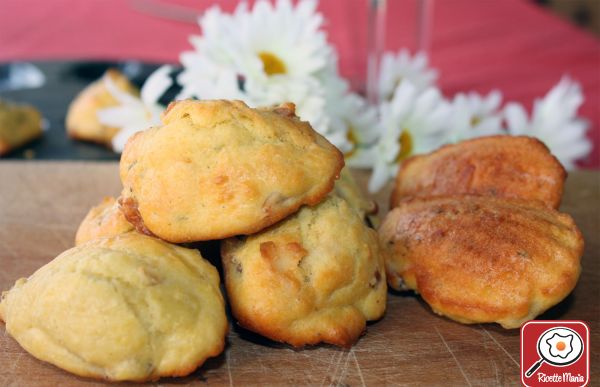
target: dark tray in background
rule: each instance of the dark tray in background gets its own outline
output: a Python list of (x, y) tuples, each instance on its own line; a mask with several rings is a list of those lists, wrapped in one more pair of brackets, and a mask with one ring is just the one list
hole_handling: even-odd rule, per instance
[(145, 63), (134, 61), (115, 62), (83, 61), (41, 61), (32, 63), (43, 72), (46, 78), (46, 82), (42, 87), (30, 89), (24, 89), (0, 92), (0, 98), (14, 102), (31, 104), (38, 109), (49, 123), (49, 127), (41, 138), (20, 148), (1, 158), (0, 160), (29, 158), (45, 160), (117, 160), (121, 156), (102, 146), (73, 140), (67, 137), (65, 130), (65, 118), (69, 104), (80, 91), (92, 82), (101, 77), (106, 70), (112, 67), (121, 70), (140, 88), (145, 80), (160, 64)]

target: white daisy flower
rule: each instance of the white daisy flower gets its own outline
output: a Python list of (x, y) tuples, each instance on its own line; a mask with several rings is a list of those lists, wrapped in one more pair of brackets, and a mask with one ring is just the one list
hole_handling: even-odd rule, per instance
[(350, 92), (348, 82), (340, 76), (337, 71), (337, 60), (334, 55), (328, 64), (326, 69), (318, 74), (318, 80), (323, 86), (326, 101), (325, 112), (330, 117), (330, 121), (327, 132), (341, 132), (345, 135), (347, 128), (345, 122), (341, 118), (348, 107), (347, 100), (343, 98)]
[(349, 147), (340, 148), (344, 153), (346, 163), (350, 166), (360, 168), (373, 168), (373, 159), (368, 149), (372, 147), (376, 143), (381, 131), (377, 110), (374, 106), (368, 105), (363, 98), (353, 93), (349, 93), (341, 98), (339, 105), (345, 109), (335, 118), (342, 121), (346, 131), (340, 132), (345, 134), (345, 140), (349, 143)]
[(97, 114), (100, 122), (106, 125), (119, 128), (121, 129), (112, 140), (112, 146), (114, 151), (120, 153), (122, 152), (129, 137), (139, 131), (143, 130), (160, 123), (160, 115), (164, 111), (164, 107), (158, 103), (159, 99), (172, 84), (169, 74), (173, 71), (171, 66), (166, 65), (161, 67), (148, 77), (141, 89), (140, 98), (128, 94), (120, 90), (109, 77), (103, 78), (107, 88), (112, 95), (120, 104), (119, 106), (99, 110)]
[(185, 99), (194, 97), (204, 99), (237, 99), (244, 100), (245, 96), (240, 87), (240, 81), (238, 75), (233, 69), (217, 64), (208, 57), (197, 52), (185, 52), (180, 56), (180, 60), (185, 70), (178, 75), (177, 80), (178, 84), (183, 87), (176, 99)]
[(318, 76), (325, 68), (333, 50), (327, 43), (325, 33), (320, 30), (323, 20), (322, 16), (316, 12), (316, 0), (301, 0), (294, 6), (290, 0), (277, 0), (274, 5), (264, 0), (258, 0), (250, 10), (245, 3), (240, 4), (233, 14), (225, 14), (215, 7), (206, 12), (200, 20), (203, 35), (190, 38), (195, 50), (180, 55), (184, 70), (177, 79), (183, 88), (179, 98), (197, 97), (203, 99), (225, 98), (242, 100), (252, 107), (272, 105), (292, 101), (300, 118), (310, 122), (315, 129), (339, 145), (341, 136), (329, 132), (329, 120), (325, 112), (325, 92)]
[(546, 144), (550, 150), (559, 160), (568, 171), (576, 167), (575, 161), (587, 156), (592, 151), (592, 142), (585, 136), (590, 123), (577, 117), (577, 111), (585, 99), (579, 85), (568, 77), (563, 77), (558, 84), (549, 91), (544, 98), (535, 100), (532, 114), (529, 119), (523, 106), (517, 103), (509, 103), (505, 109), (505, 116), (509, 133), (513, 135), (524, 135), (536, 137)]
[(316, 0), (302, 0), (294, 7), (290, 0), (278, 0), (273, 6), (269, 1), (258, 0), (250, 11), (245, 3), (241, 3), (233, 14), (222, 13), (218, 8), (212, 8), (200, 19), (203, 35), (190, 40), (198, 52), (209, 57), (216, 63), (222, 66), (230, 67), (245, 78), (257, 82), (268, 82), (281, 77), (301, 78), (315, 75), (325, 67), (328, 54), (332, 48), (327, 44), (325, 32), (320, 31), (323, 20), (322, 16), (316, 12)]
[(337, 55), (334, 50), (329, 53), (326, 68), (318, 73), (318, 78), (324, 89), (325, 97), (325, 115), (328, 120), (328, 126), (322, 134), (339, 149), (344, 153), (347, 162), (351, 161), (356, 166), (361, 165), (368, 167), (370, 162), (362, 160), (363, 150), (376, 142), (379, 132), (377, 112), (375, 108), (367, 104), (363, 98), (350, 91), (349, 83), (338, 74)]
[(431, 87), (420, 93), (417, 88), (409, 81), (403, 81), (395, 91), (391, 101), (382, 103), (380, 107), (380, 114), (383, 133), (376, 145), (369, 150), (374, 160), (374, 169), (369, 184), (369, 192), (375, 192), (379, 190), (391, 179), (396, 175), (400, 163), (405, 159), (413, 155), (429, 152), (441, 146), (444, 142), (445, 135), (444, 131), (450, 115), (450, 106), (443, 98), (439, 90)]
[(349, 87), (347, 82), (337, 75), (337, 68), (331, 68), (323, 72), (320, 76), (320, 82), (323, 84), (325, 100), (324, 113), (328, 119), (328, 125), (322, 134), (339, 149), (343, 152), (349, 151), (354, 147), (348, 138), (348, 125), (345, 116), (349, 107)]
[(405, 80), (409, 80), (418, 91), (422, 91), (429, 87), (433, 86), (437, 77), (437, 71), (428, 67), (428, 59), (426, 53), (420, 52), (412, 56), (407, 49), (402, 49), (395, 55), (390, 52), (385, 53), (381, 60), (378, 89), (379, 89), (380, 101), (386, 101), (391, 99), (397, 87)]
[(296, 113), (302, 120), (310, 122), (311, 126), (321, 134), (326, 135), (329, 122), (328, 118), (325, 114), (325, 92), (321, 84), (315, 78), (307, 78), (303, 80), (289, 79), (281, 79), (273, 81), (268, 84), (256, 83), (249, 80), (245, 84), (245, 96), (244, 100), (251, 106), (255, 107), (275, 105), (285, 102), (293, 102), (296, 106)]
[(251, 79), (245, 80), (240, 79), (237, 73), (229, 68), (217, 65), (208, 58), (196, 53), (187, 53), (190, 55), (182, 55), (182, 63), (194, 66), (179, 75), (178, 81), (183, 87), (177, 99), (194, 97), (202, 99), (238, 99), (253, 107), (276, 105), (285, 102), (293, 102), (296, 106), (296, 114), (302, 119), (311, 123), (314, 129), (326, 136), (329, 123), (328, 118), (325, 114), (325, 95), (323, 87), (315, 78), (310, 77), (302, 80), (290, 78), (273, 80), (267, 84), (260, 82), (255, 82)]
[(258, 0), (251, 11), (246, 14), (242, 12), (236, 13), (235, 29), (230, 36), (231, 49), (229, 53), (236, 67), (246, 78), (256, 82), (268, 82), (282, 77), (289, 78), (303, 78), (316, 75), (316, 73), (325, 68), (327, 56), (331, 48), (327, 43), (325, 33), (320, 30), (323, 20), (322, 16), (316, 12), (317, 3), (313, 0), (302, 0), (294, 7), (290, 0), (277, 0), (273, 6), (268, 0)]
[(502, 95), (499, 91), (495, 90), (484, 97), (474, 92), (456, 94), (451, 103), (451, 113), (448, 125), (447, 136), (446, 140), (449, 142), (456, 142), (477, 137), (502, 134), (506, 134), (502, 127), (502, 113), (499, 108), (502, 100)]

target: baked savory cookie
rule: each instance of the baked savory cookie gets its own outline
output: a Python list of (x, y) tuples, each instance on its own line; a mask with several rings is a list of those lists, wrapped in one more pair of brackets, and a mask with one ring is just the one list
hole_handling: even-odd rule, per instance
[(69, 106), (66, 118), (66, 129), (69, 137), (79, 140), (88, 141), (110, 146), (112, 138), (117, 134), (120, 129), (101, 124), (96, 113), (100, 110), (118, 105), (118, 101), (112, 95), (106, 85), (105, 78), (109, 77), (116, 87), (125, 92), (132, 95), (138, 95), (139, 91), (122, 73), (115, 69), (109, 69), (102, 77), (89, 85), (79, 93)]
[(0, 305), (0, 318), (6, 322), (6, 330), (21, 346), (35, 357), (81, 376), (117, 381), (123, 380), (138, 381), (155, 380), (164, 376), (182, 376), (191, 373), (207, 359), (222, 352), (227, 328), (224, 301), (219, 288), (219, 276), (215, 268), (203, 259), (197, 251), (183, 248), (137, 233), (129, 233), (110, 238), (98, 239), (66, 251), (26, 279), (19, 279), (11, 290), (3, 293)]
[(33, 107), (28, 105), (19, 105), (0, 100), (0, 156), (4, 155), (21, 146), (41, 136), (42, 134), (42, 117), (39, 111)]
[(544, 144), (535, 138), (522, 136), (499, 136), (484, 137), (444, 146), (429, 154), (416, 156), (404, 161), (398, 173), (391, 199), (391, 208), (397, 206), (401, 199), (408, 196), (438, 196), (460, 194), (484, 195), (540, 201), (553, 208), (557, 209), (560, 205), (566, 173), (559, 161), (552, 155)]
[(379, 231), (381, 244), (385, 253), (388, 284), (397, 290), (412, 289), (417, 291), (435, 312), (463, 323), (497, 322), (506, 328), (516, 328), (564, 299), (575, 286), (581, 270), (580, 263), (584, 242), (580, 232), (569, 215), (560, 213), (537, 202), (478, 196), (450, 196), (427, 199), (423, 198), (405, 199), (386, 216)]
[(354, 209), (339, 197), (331, 196), (316, 207), (304, 207), (296, 214), (260, 233), (246, 237), (226, 239), (221, 246), (227, 293), (232, 312), (242, 326), (273, 340), (284, 342), (297, 347), (323, 342), (347, 347), (355, 343), (366, 328), (366, 321), (380, 318), (384, 313), (386, 301), (386, 288), (383, 257), (380, 253), (376, 232), (365, 225)]
[(121, 157), (120, 176), (124, 187), (121, 202), (122, 208), (128, 220), (141, 232), (148, 232), (174, 243), (216, 239), (257, 232), (293, 213), (303, 204), (316, 205), (331, 191), (344, 163), (342, 154), (323, 137), (295, 116), (293, 103), (269, 109), (252, 109), (240, 101), (198, 101), (186, 100), (170, 104), (162, 118), (163, 125), (139, 132), (129, 140)]
[(113, 197), (105, 197), (100, 204), (90, 209), (88, 213), (80, 225), (76, 233), (75, 244), (77, 246), (94, 239), (118, 235), (124, 233), (134, 230), (134, 227), (125, 218), (119, 207), (117, 200)]

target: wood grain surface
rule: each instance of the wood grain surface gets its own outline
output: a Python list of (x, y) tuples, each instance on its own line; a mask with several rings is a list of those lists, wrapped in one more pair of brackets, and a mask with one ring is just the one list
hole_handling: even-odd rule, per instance
[[(505, 330), (494, 324), (462, 325), (433, 314), (427, 305), (414, 295), (389, 292), (387, 313), (382, 320), (369, 325), (366, 335), (350, 350), (321, 346), (298, 350), (263, 339), (231, 324), (226, 351), (220, 356), (209, 361), (190, 376), (177, 379), (162, 379), (154, 385), (176, 384), (241, 386), (254, 385), (332, 385), (339, 386), (420, 385), (468, 385), (487, 386), (520, 384), (519, 369), (519, 330)], [(50, 162), (10, 162), (0, 162), (0, 289), (8, 290), (18, 278), (27, 276), (65, 250), (73, 246), (74, 235), (79, 223), (89, 208), (106, 195), (118, 195), (120, 187), (116, 163)], [(600, 172), (576, 172), (568, 178), (562, 210), (571, 214), (583, 232), (586, 242), (582, 275), (575, 291), (566, 299), (541, 317), (545, 319), (576, 319), (588, 322), (591, 329), (591, 385), (600, 381), (600, 264)], [(77, 377), (30, 356), (8, 335), (0, 323), (0, 386), (62, 386), (99, 385), (103, 383)], [(385, 212), (389, 191), (385, 191), (376, 197)], [(358, 173), (359, 180), (364, 184), (366, 176)]]

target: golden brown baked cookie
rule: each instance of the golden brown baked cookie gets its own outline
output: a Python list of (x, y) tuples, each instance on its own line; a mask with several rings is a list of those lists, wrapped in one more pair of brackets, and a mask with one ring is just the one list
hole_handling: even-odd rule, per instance
[(435, 312), (463, 323), (497, 322), (506, 328), (516, 328), (564, 299), (574, 287), (580, 274), (580, 260), (583, 250), (583, 237), (570, 216), (548, 208), (540, 203), (511, 199), (474, 196), (448, 196), (435, 198), (416, 198), (404, 200), (386, 216), (379, 231), (381, 244), (385, 253), (388, 284), (395, 289), (412, 289), (418, 292)]
[(522, 136), (499, 136), (484, 137), (444, 146), (429, 154), (415, 156), (403, 162), (396, 179), (391, 199), (391, 208), (396, 207), (401, 199), (408, 196), (439, 196), (459, 194), (483, 195), (541, 201), (550, 207), (557, 209), (560, 205), (566, 173), (559, 161), (553, 156), (545, 145), (535, 138)]
[(243, 238), (229, 238), (222, 243), (222, 255), (226, 287), (232, 312), (242, 326), (271, 339), (291, 344), (296, 347), (324, 342), (345, 347), (352, 345), (366, 329), (366, 321), (380, 318), (384, 313), (386, 301), (386, 289), (383, 258), (380, 252), (376, 232), (365, 225), (355, 211), (341, 197), (329, 196), (325, 201), (314, 207), (304, 207), (296, 214), (262, 232)]
[(19, 105), (0, 100), (0, 156), (4, 155), (19, 147), (20, 147), (42, 135), (42, 117), (39, 111), (33, 107), (28, 105)]
[(104, 78), (109, 77), (118, 88), (132, 95), (139, 95), (139, 90), (122, 73), (115, 69), (109, 69), (102, 77), (89, 85), (79, 93), (69, 106), (66, 119), (66, 129), (69, 137), (79, 140), (88, 141), (110, 146), (112, 139), (120, 129), (104, 125), (98, 120), (97, 112), (102, 109), (117, 106), (118, 102), (108, 90), (105, 83)]
[(113, 197), (105, 197), (101, 203), (94, 207), (92, 207), (80, 225), (77, 231), (75, 241), (76, 246), (80, 245), (91, 240), (105, 237), (114, 236), (134, 230), (134, 227), (125, 218), (119, 207), (117, 200)]
[(314, 131), (308, 123), (300, 121), (294, 114), (294, 104), (287, 104), (269, 109), (252, 109), (239, 101), (186, 101), (172, 103), (162, 117), (163, 125), (136, 134), (129, 141), (121, 157), (120, 172), (123, 188), (121, 204), (126, 217), (141, 231), (147, 230), (163, 239), (176, 243), (216, 239), (257, 232), (293, 213), (303, 204), (316, 205), (330, 191), (344, 164), (342, 154), (323, 137)]
[(203, 259), (197, 251), (183, 248), (143, 235), (131, 232), (110, 238), (97, 239), (66, 251), (26, 279), (19, 279), (11, 290), (3, 293), (0, 309), (0, 318), (6, 322), (6, 330), (26, 350), (38, 359), (46, 361), (77, 375), (114, 381), (123, 380), (140, 381), (155, 380), (163, 376), (182, 376), (191, 373), (209, 357), (216, 356), (223, 350), (227, 326), (224, 303), (219, 286), (219, 276), (215, 268)]
[(378, 210), (377, 203), (373, 200), (366, 197), (361, 190), (348, 167), (344, 167), (340, 174), (340, 178), (335, 182), (334, 191), (336, 195), (344, 199), (351, 207), (355, 209), (368, 225), (377, 227), (377, 222), (376, 215)]

